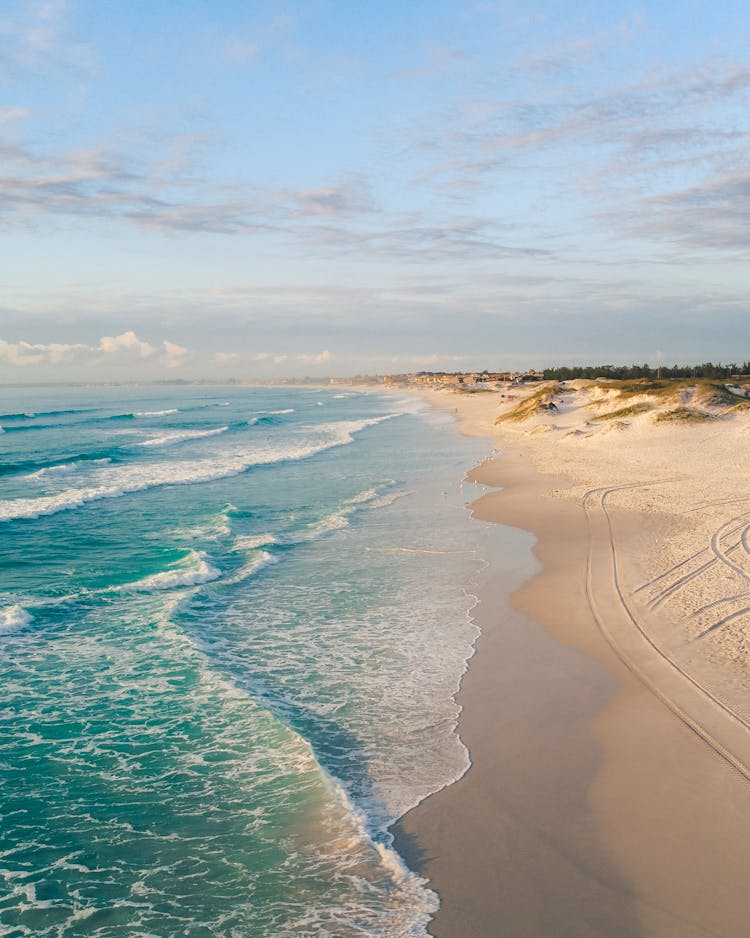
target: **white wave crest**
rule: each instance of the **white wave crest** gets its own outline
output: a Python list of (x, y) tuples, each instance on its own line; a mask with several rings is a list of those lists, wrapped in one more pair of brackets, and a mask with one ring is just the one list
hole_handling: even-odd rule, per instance
[(400, 415), (389, 414), (383, 416), (355, 421), (345, 421), (311, 426), (304, 429), (315, 434), (315, 438), (302, 441), (294, 445), (280, 443), (265, 449), (259, 448), (230, 451), (200, 460), (121, 466), (102, 469), (87, 487), (68, 489), (54, 495), (0, 500), (0, 521), (35, 518), (81, 507), (90, 502), (169, 485), (207, 482), (240, 474), (253, 467), (304, 459), (333, 448), (351, 443), (355, 433)]
[(247, 424), (251, 426), (257, 425), (263, 418), (273, 416), (290, 414), (295, 412), (294, 408), (286, 408), (286, 409), (267, 411), (262, 411), (247, 419)]
[(33, 616), (24, 609), (19, 604), (15, 604), (0, 610), (0, 634), (11, 634), (19, 630), (27, 625), (33, 620)]
[[(349, 517), (365, 507), (385, 507), (406, 494), (405, 492), (382, 493), (377, 489), (370, 489), (360, 493), (345, 501), (335, 511), (297, 531), (276, 535), (269, 533), (257, 535), (237, 535), (230, 550), (233, 552), (254, 550), (275, 545), (287, 546), (314, 541), (334, 531), (342, 529), (349, 525)], [(394, 485), (393, 480), (389, 480), (386, 485)]]
[(112, 462), (110, 458), (104, 458), (95, 460), (79, 460), (54, 466), (43, 468), (29, 474), (26, 478), (41, 478), (47, 476), (57, 477), (70, 475), (78, 471), (83, 468), (92, 468), (104, 466)]
[(123, 591), (148, 592), (200, 585), (217, 579), (221, 576), (221, 572), (206, 561), (204, 554), (191, 550), (188, 555), (173, 565), (171, 569), (145, 577), (140, 580), (115, 589)]
[(223, 581), (228, 584), (233, 584), (242, 582), (253, 576), (262, 569), (270, 565), (277, 563), (278, 559), (266, 551), (261, 551), (258, 555), (254, 557), (245, 565), (238, 570), (235, 574)]
[(279, 543), (276, 537), (271, 533), (254, 536), (248, 536), (238, 535), (230, 549), (233, 552), (254, 550), (264, 546), (268, 546)]
[(222, 434), (228, 430), (228, 426), (223, 426), (218, 428), (201, 431), (175, 431), (134, 444), (141, 447), (164, 446), (174, 445), (185, 441)]
[(162, 416), (171, 415), (179, 412), (179, 408), (168, 409), (155, 411), (151, 411), (135, 412), (133, 416), (139, 417)]
[(390, 503), (387, 495), (383, 495), (376, 489), (371, 489), (362, 492), (343, 502), (341, 506), (335, 511), (309, 526), (306, 530), (296, 533), (293, 537), (294, 542), (300, 542), (316, 540), (332, 532), (349, 526), (349, 518), (366, 506), (377, 507), (382, 507)]

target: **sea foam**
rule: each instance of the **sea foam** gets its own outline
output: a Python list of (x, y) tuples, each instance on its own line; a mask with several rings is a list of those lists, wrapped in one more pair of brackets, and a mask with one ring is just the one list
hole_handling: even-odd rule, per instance
[(19, 604), (15, 604), (0, 610), (0, 635), (5, 634), (11, 634), (30, 624), (34, 617), (19, 605)]
[[(366, 507), (385, 507), (407, 494), (403, 492), (383, 493), (378, 489), (373, 488), (362, 492), (345, 501), (332, 512), (318, 520), (292, 532), (275, 534), (269, 532), (257, 535), (237, 535), (230, 549), (232, 552), (256, 550), (263, 547), (270, 547), (277, 545), (284, 547), (315, 541), (337, 530), (343, 529), (349, 525), (349, 517)], [(389, 486), (395, 484), (392, 479), (383, 484)]]
[(295, 445), (280, 445), (263, 448), (228, 450), (206, 459), (177, 462), (166, 462), (143, 465), (118, 466), (92, 473), (91, 484), (85, 487), (68, 489), (57, 494), (35, 497), (0, 500), (0, 521), (35, 518), (81, 507), (91, 502), (168, 485), (179, 485), (200, 483), (237, 475), (253, 467), (304, 459), (332, 448), (353, 442), (354, 434), (398, 415), (390, 414), (356, 421), (341, 421), (304, 428), (315, 437), (301, 440)]

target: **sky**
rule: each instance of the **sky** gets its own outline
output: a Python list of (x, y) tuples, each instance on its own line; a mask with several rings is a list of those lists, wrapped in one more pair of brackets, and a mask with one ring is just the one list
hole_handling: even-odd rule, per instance
[(642, 3), (553, 0), (378, 0), (275, 0), (2, 0), (0, 21), (0, 383), (343, 375), (428, 370), (516, 369), (578, 363), (744, 361), (750, 357), (750, 11), (745, 0), (685, 0)]

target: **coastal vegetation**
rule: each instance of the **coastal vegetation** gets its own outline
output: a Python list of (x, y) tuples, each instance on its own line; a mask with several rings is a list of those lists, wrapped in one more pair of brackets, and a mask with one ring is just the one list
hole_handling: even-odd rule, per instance
[(557, 409), (553, 401), (553, 395), (560, 392), (560, 387), (556, 383), (552, 385), (546, 385), (525, 398), (509, 412), (501, 415), (495, 420), (496, 424), (507, 422), (519, 422), (527, 419), (541, 412), (548, 411), (553, 411)]
[(651, 410), (651, 404), (644, 402), (623, 407), (616, 410), (594, 416), (590, 419), (593, 421), (607, 421), (629, 417), (636, 416), (647, 411)]
[(702, 422), (716, 419), (716, 416), (703, 411), (688, 407), (679, 407), (674, 409), (658, 413), (655, 418), (657, 422)]
[[(721, 381), (703, 378), (680, 378), (676, 379), (605, 380), (597, 382), (592, 386), (600, 390), (616, 394), (616, 400), (627, 401), (637, 398), (648, 398), (652, 403), (661, 404), (672, 401), (680, 405), (688, 403), (709, 408), (732, 408), (743, 409), (750, 406), (750, 400), (732, 391)], [(645, 409), (650, 405), (644, 401)], [(624, 416), (615, 412), (615, 416)]]
[(750, 360), (740, 364), (735, 363), (725, 364), (708, 362), (698, 365), (650, 366), (649, 364), (576, 366), (563, 366), (544, 369), (544, 378), (559, 381), (581, 379), (597, 379), (604, 378), (624, 380), (649, 378), (659, 380), (663, 378), (701, 378), (718, 379), (741, 375), (750, 377)]

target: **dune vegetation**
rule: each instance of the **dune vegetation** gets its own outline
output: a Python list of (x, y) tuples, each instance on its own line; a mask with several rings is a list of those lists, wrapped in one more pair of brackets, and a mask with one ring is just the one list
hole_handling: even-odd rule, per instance
[(703, 411), (688, 407), (679, 407), (670, 410), (659, 412), (654, 419), (658, 422), (703, 422), (717, 419), (716, 416)]
[(620, 408), (612, 411), (590, 417), (591, 421), (607, 421), (636, 416), (651, 410), (653, 406), (645, 401)]
[(495, 423), (499, 424), (505, 422), (518, 422), (523, 421), (542, 412), (556, 409), (552, 397), (561, 390), (558, 384), (544, 386), (518, 403), (512, 410), (496, 418)]

